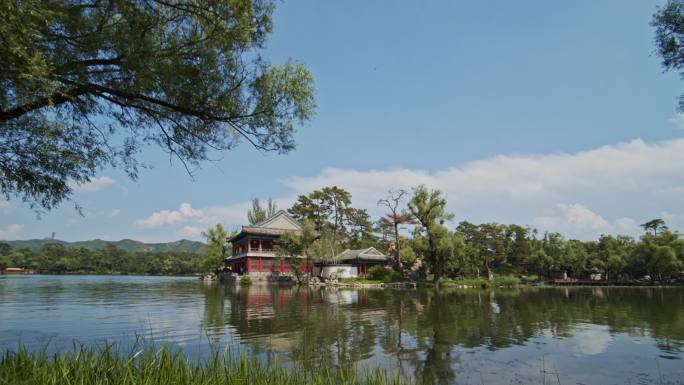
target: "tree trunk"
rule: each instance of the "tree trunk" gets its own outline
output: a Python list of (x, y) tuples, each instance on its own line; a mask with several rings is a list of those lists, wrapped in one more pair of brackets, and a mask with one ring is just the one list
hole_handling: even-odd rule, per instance
[(440, 281), (442, 273), (441, 268), (440, 261), (435, 258), (435, 267), (433, 270), (433, 280), (435, 289), (438, 290), (440, 289)]
[(398, 224), (395, 219), (394, 223), (395, 241), (396, 258), (395, 262), (397, 271), (401, 271), (402, 269), (400, 257), (400, 247), (398, 229)]

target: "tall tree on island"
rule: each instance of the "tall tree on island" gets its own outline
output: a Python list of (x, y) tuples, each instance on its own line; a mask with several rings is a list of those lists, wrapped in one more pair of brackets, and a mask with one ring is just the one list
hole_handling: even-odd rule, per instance
[(218, 268), (221, 264), (226, 255), (226, 251), (230, 249), (230, 245), (227, 241), (228, 233), (221, 224), (216, 224), (214, 228), (210, 228), (203, 232), (202, 235), (207, 241), (207, 249), (205, 258), (202, 263), (202, 267), (206, 271)]
[(408, 192), (402, 189), (395, 191), (390, 190), (385, 198), (378, 200), (377, 204), (380, 206), (385, 206), (390, 211), (380, 219), (382, 225), (392, 229), (394, 233), (394, 254), (395, 259), (394, 263), (397, 270), (401, 270), (401, 261), (400, 257), (401, 253), (401, 248), (399, 234), (399, 230), (401, 225), (415, 223), (410, 214), (405, 212), (405, 211), (401, 206)]
[(656, 218), (649, 221), (640, 225), (645, 231), (649, 231), (649, 230), (653, 231), (653, 236), (657, 235), (658, 231), (662, 232), (667, 230), (668, 229), (666, 225), (664, 220), (660, 218)]
[(426, 261), (430, 268), (433, 274), (435, 288), (439, 289), (440, 280), (448, 262), (449, 254), (444, 252), (445, 248), (442, 239), (450, 234), (443, 225), (445, 221), (450, 219), (454, 216), (445, 212), (446, 201), (439, 190), (428, 190), (426, 186), (420, 185), (414, 189), (413, 195), (409, 201), (408, 206), (411, 213), (420, 225), (422, 234), (426, 237), (427, 241), (425, 253)]
[(280, 64), (272, 64), (263, 59), (261, 53), (272, 30), (273, 0), (257, 0), (169, 2), (159, 0), (141, 1), (118, 0), (85, 2), (73, 0), (55, 2), (13, 1), (0, 3), (0, 135), (0, 192), (4, 197), (21, 199), (37, 210), (50, 210), (72, 196), (74, 185), (88, 183), (104, 166), (121, 169), (134, 179), (138, 177), (139, 153), (148, 145), (158, 146), (183, 165), (191, 175), (207, 160), (219, 157), (243, 140), (259, 150), (286, 153), (294, 149), (294, 128), (313, 117), (315, 106), (312, 76), (304, 66), (290, 60)]
[(261, 205), (260, 199), (255, 197), (251, 202), (252, 208), (247, 212), (248, 222), (252, 225), (254, 225), (262, 222), (274, 216), (277, 211), (277, 206), (273, 199), (269, 198), (267, 203), (267, 207), (263, 208)]
[(302, 223), (302, 233), (292, 233), (290, 232), (283, 234), (275, 245), (275, 252), (277, 256), (284, 259), (294, 274), (298, 284), (301, 284), (303, 279), (302, 262), (306, 263), (307, 269), (310, 269), (312, 265), (312, 254), (311, 249), (318, 237), (318, 235), (312, 222), (305, 219)]
[(301, 221), (306, 220), (311, 221), (316, 231), (320, 234), (322, 238), (329, 239), (329, 257), (334, 257), (338, 251), (338, 246), (349, 238), (348, 228), (355, 228), (367, 234), (372, 226), (365, 211), (351, 207), (351, 194), (338, 186), (330, 186), (312, 192), (307, 195), (300, 195), (297, 200), (288, 211), (294, 218)]

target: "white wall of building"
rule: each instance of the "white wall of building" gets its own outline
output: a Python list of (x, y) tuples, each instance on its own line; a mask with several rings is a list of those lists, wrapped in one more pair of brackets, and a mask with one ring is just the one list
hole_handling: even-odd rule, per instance
[(350, 278), (357, 277), (357, 269), (355, 266), (347, 265), (327, 265), (321, 267), (319, 275), (324, 278), (329, 278), (332, 274), (336, 273), (338, 279), (343, 278)]

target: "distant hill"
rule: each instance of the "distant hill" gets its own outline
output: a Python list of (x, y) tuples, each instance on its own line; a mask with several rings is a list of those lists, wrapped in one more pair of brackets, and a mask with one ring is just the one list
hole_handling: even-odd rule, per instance
[(86, 241), (68, 242), (59, 240), (45, 239), (33, 239), (29, 240), (5, 241), (15, 250), (26, 248), (31, 249), (41, 249), (45, 244), (57, 243), (61, 244), (68, 248), (84, 248), (93, 250), (104, 249), (109, 243), (120, 249), (131, 252), (142, 251), (160, 252), (167, 251), (198, 253), (204, 253), (206, 250), (206, 245), (201, 242), (186, 240), (185, 239), (173, 242), (163, 243), (145, 243), (129, 239), (125, 239), (117, 241), (107, 241), (99, 239)]

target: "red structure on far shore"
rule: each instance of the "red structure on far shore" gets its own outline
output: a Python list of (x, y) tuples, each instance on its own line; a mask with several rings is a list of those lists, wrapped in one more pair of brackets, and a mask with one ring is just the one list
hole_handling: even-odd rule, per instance
[[(241, 232), (227, 240), (232, 243), (232, 255), (226, 262), (234, 273), (254, 275), (277, 273), (290, 273), (291, 269), (284, 259), (279, 257), (275, 254), (274, 245), (281, 235), (290, 232), (301, 233), (302, 229), (299, 223), (282, 210), (281, 210), (272, 217), (260, 223), (250, 226), (243, 226)], [(304, 272), (307, 268), (306, 262), (301, 265)]]

